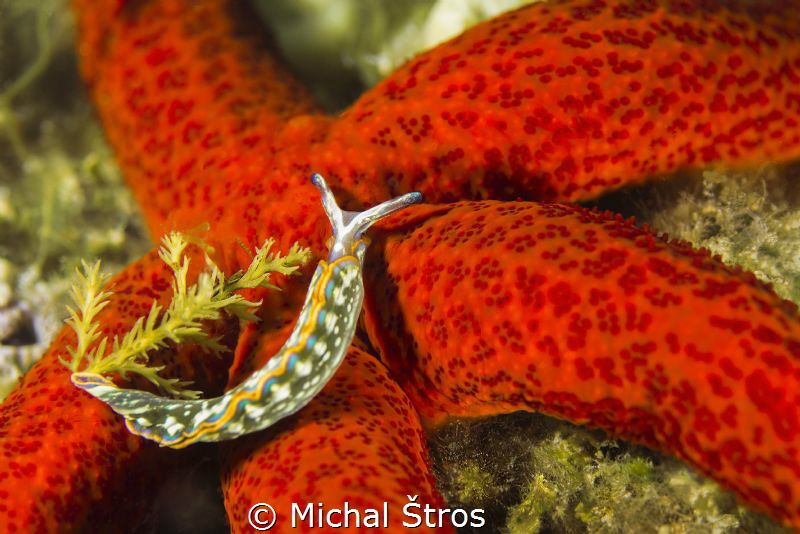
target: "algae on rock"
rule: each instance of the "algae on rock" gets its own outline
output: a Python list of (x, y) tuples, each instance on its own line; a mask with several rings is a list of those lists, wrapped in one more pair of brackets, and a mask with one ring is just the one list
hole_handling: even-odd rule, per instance
[(76, 67), (72, 21), (67, 4), (60, 0), (0, 0), (0, 275), (0, 399), (7, 394), (24, 371), (41, 355), (66, 318), (66, 297), (71, 273), (82, 257), (101, 258), (109, 269), (118, 270), (149, 247), (132, 201), (83, 92)]

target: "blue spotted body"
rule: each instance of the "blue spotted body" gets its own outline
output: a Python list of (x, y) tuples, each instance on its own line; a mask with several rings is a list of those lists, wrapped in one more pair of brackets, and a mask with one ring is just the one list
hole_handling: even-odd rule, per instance
[(327, 261), (321, 260), (312, 278), (300, 316), (293, 331), (279, 352), (260, 369), (220, 397), (196, 400), (169, 399), (142, 391), (119, 388), (103, 376), (92, 373), (73, 373), (73, 383), (106, 403), (116, 412), (125, 417), (128, 429), (133, 433), (155, 441), (164, 446), (181, 448), (198, 441), (220, 441), (263, 429), (301, 409), (325, 386), (340, 365), (352, 340), (363, 301), (364, 292), (361, 272), (367, 241), (363, 234), (374, 222), (387, 215), (421, 200), (420, 193), (410, 193), (383, 203), (363, 212), (340, 211), (330, 190), (321, 175), (315, 174), (311, 179), (321, 192), (323, 205), (333, 227), (333, 236)]

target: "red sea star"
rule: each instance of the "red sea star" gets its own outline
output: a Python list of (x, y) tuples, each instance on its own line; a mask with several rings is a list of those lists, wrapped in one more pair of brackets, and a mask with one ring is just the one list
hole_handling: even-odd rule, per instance
[[(780, 17), (722, 10), (698, 1), (572, 1), (533, 6), (495, 19), (408, 63), (338, 118), (319, 116), (301, 88), (253, 42), (249, 32), (222, 2), (76, 2), (80, 15), (82, 66), (125, 174), (142, 205), (153, 236), (209, 222), (218, 262), (230, 273), (246, 262), (236, 239), (253, 246), (274, 235), (284, 248), (298, 240), (321, 253), (328, 228), (307, 177), (313, 171), (325, 173), (349, 208), (359, 208), (410, 190), (422, 190), (433, 203), (473, 198), (476, 202), (418, 207), (392, 219), (376, 237), (367, 266), (366, 332), (326, 390), (295, 418), (269, 431), (224, 445), (226, 504), (234, 531), (245, 531), (248, 506), (266, 500), (281, 511), (291, 502), (348, 502), (361, 507), (391, 503), (393, 527), (399, 529), (407, 493), (434, 504), (440, 502), (427, 471), (421, 421), (432, 425), (449, 415), (475, 415), (529, 408), (608, 429), (681, 456), (785, 523), (800, 529), (799, 393), (800, 323), (796, 311), (755, 280), (681, 244), (667, 244), (617, 218), (567, 205), (480, 200), (490, 198), (577, 200), (660, 171), (701, 164), (741, 165), (800, 157), (800, 28), (797, 9), (787, 5)], [(70, 384), (67, 371), (56, 360), (75, 339), (66, 330), (7, 400), (0, 411), (0, 504), (9, 531), (60, 531), (127, 520), (122, 494), (139, 495), (129, 479), (145, 487), (159, 466), (176, 456), (128, 435), (120, 418)], [(215, 325), (237, 346), (230, 380), (235, 381), (274, 352), (290, 326), (302, 288), (293, 283), (261, 309), (264, 321), (238, 332), (234, 324)], [(153, 300), (169, 298), (166, 271), (151, 253), (113, 280), (116, 296), (101, 317), (107, 334), (125, 332)], [(191, 349), (160, 354), (176, 372), (212, 389), (222, 387), (221, 362), (189, 358)]]

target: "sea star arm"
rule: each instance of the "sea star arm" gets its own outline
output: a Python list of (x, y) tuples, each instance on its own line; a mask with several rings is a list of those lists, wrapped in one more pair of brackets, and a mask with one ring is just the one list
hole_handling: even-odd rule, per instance
[[(761, 3), (736, 11), (711, 2), (661, 0), (650, 2), (621, 0), (593, 2), (570, 0), (539, 3), (496, 17), (411, 60), (359, 99), (332, 127), (328, 141), (332, 154), (348, 153), (348, 171), (336, 174), (352, 191), (373, 202), (369, 188), (391, 186), (381, 196), (419, 190), (432, 202), (479, 199), (581, 200), (616, 187), (680, 168), (714, 165), (732, 167), (800, 157), (800, 8), (788, 1), (771, 8)], [(337, 173), (337, 168), (325, 168), (325, 173)]]
[[(318, 396), (294, 418), (281, 423), (263, 433), (222, 444), (224, 464), (223, 485), (226, 507), (233, 532), (251, 532), (246, 513), (255, 503), (268, 502), (279, 512), (279, 528), (289, 531), (292, 506), (295, 502), (302, 510), (311, 502), (315, 515), (320, 503), (326, 512), (333, 508), (343, 509), (345, 503), (361, 511), (362, 529), (365, 509), (377, 509), (381, 517), (378, 530), (388, 532), (406, 532), (403, 522), (414, 523), (414, 518), (403, 514), (403, 507), (410, 502), (408, 496), (417, 496), (416, 502), (436, 508), (444, 508), (428, 466), (425, 439), (416, 411), (383, 364), (356, 345), (350, 349), (338, 372)], [(298, 523), (298, 532), (320, 532), (316, 517), (313, 529), (307, 521)], [(420, 531), (447, 532), (450, 524), (446, 516), (441, 529), (429, 528), (423, 523)], [(332, 515), (334, 522), (344, 519), (341, 515)], [(354, 516), (350, 513), (349, 526), (354, 527)], [(383, 512), (384, 502), (388, 510), (388, 518)], [(388, 528), (383, 528), (386, 516)]]
[[(246, 3), (218, 0), (195, 2), (186, 0), (144, 1), (111, 1), (77, 0), (73, 2), (78, 21), (80, 65), (122, 169), (143, 211), (152, 235), (157, 237), (173, 229), (185, 230), (204, 222), (213, 223), (219, 215), (215, 209), (242, 183), (261, 179), (263, 170), (278, 149), (276, 140), (289, 120), (316, 110), (307, 91), (276, 60), (254, 15), (247, 10)], [(310, 129), (315, 119), (308, 117), (304, 124)], [(251, 166), (257, 173), (246, 171)]]
[[(127, 530), (154, 498), (153, 486), (176, 465), (175, 460), (128, 432), (121, 418), (70, 383), (68, 370), (58, 358), (70, 359), (65, 347), (76, 345), (74, 331), (66, 327), (54, 341), (49, 351), (23, 378), (18, 386), (0, 406), (0, 506), (3, 528), (9, 532), (52, 532), (114, 530)], [(169, 299), (171, 272), (154, 251), (112, 279), (110, 286), (114, 291), (107, 306), (98, 316), (103, 334), (113, 336), (129, 331), (137, 318), (146, 314), (154, 301), (164, 303)], [(191, 350), (179, 352), (164, 351), (151, 357), (152, 363), (166, 365), (164, 372), (195, 380), (199, 386), (219, 391), (222, 385), (220, 378), (225, 376), (226, 359), (212, 357), (191, 357)]]
[(792, 526), (800, 527), (800, 319), (795, 306), (775, 296), (764, 284), (683, 243), (668, 243), (616, 216), (569, 205), (485, 202), (412, 208), (395, 219), (398, 230), (380, 244), (374, 244), (367, 263), (365, 313), (369, 338), (422, 415), (433, 424), (447, 415), (482, 415), (529, 409), (607, 429), (613, 434), (651, 445), (689, 461), (751, 503)]

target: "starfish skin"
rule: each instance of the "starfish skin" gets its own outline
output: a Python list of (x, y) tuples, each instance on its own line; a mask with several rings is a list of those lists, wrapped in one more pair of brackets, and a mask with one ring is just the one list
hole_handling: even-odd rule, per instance
[[(152, 486), (176, 459), (175, 455), (165, 455), (150, 443), (132, 438), (105, 407), (86, 403), (85, 395), (76, 395), (69, 379), (69, 372), (57, 359), (69, 357), (65, 348), (77, 346), (74, 331), (66, 327), (56, 338), (41, 364), (35, 365), (3, 403), (0, 415), (0, 449), (2, 456), (0, 474), (0, 506), (5, 532), (51, 532), (68, 531), (82, 525), (95, 524), (101, 532), (104, 525), (112, 532), (114, 524), (124, 529), (130, 528), (131, 518), (141, 512), (141, 496), (152, 492)], [(163, 304), (168, 303), (171, 273), (153, 252), (130, 266), (110, 283), (110, 287), (118, 296), (101, 312), (102, 330), (105, 335), (120, 335), (130, 330), (136, 319), (148, 311), (155, 297)], [(205, 359), (205, 370), (183, 351), (166, 355), (154, 355), (153, 364), (162, 363), (194, 377), (200, 385), (210, 388), (214, 381), (204, 378), (203, 371), (215, 376), (225, 373), (225, 361)], [(128, 469), (134, 470), (139, 476), (119, 476)]]
[[(800, 470), (797, 447), (800, 322), (796, 312), (754, 280), (680, 244), (669, 245), (622, 221), (567, 205), (539, 204), (533, 200), (575, 201), (656, 173), (692, 165), (740, 166), (800, 157), (800, 96), (794, 88), (800, 70), (797, 13), (787, 4), (781, 18), (730, 12), (698, 2), (565, 2), (534, 6), (499, 17), (408, 63), (337, 118), (317, 114), (308, 96), (254, 40), (231, 6), (218, 2), (80, 2), (78, 8), (82, 67), (115, 151), (154, 236), (208, 222), (216, 259), (229, 274), (249, 261), (237, 241), (253, 246), (274, 235), (284, 249), (298, 239), (321, 256), (329, 229), (307, 175), (325, 173), (348, 208), (356, 209), (411, 190), (422, 190), (432, 202), (520, 197), (532, 202), (478, 202), (413, 208), (384, 224), (369, 252), (364, 322), (370, 344), (354, 347), (329, 387), (297, 417), (262, 433), (223, 445), (225, 502), (234, 531), (247, 531), (246, 511), (255, 502), (324, 502), (393, 503), (393, 528), (402, 529), (396, 503), (408, 493), (436, 506), (440, 501), (427, 470), (422, 424), (434, 425), (449, 415), (477, 415), (529, 408), (598, 426), (660, 448), (689, 461), (786, 524), (800, 528)], [(65, 331), (0, 410), (0, 504), (12, 531), (59, 531), (123, 519), (124, 514), (108, 514), (122, 494), (141, 495), (128, 483), (133, 472), (143, 491), (172, 454), (128, 435), (121, 420), (88, 395), (74, 389), (58, 359), (75, 338)], [(174, 372), (214, 391), (262, 364), (285, 339), (303, 293), (302, 282), (286, 282), (284, 295), (269, 295), (257, 326), (216, 325), (236, 347), (230, 372), (219, 372), (220, 362), (192, 355), (190, 349), (159, 354)], [(152, 253), (113, 279), (117, 292), (101, 318), (105, 333), (123, 333), (156, 299), (169, 299), (168, 275)]]
[[(666, 243), (620, 217), (569, 205), (514, 202), (457, 204), (421, 223), (411, 232), (400, 231), (385, 240), (386, 253), (364, 277), (371, 289), (365, 315), (370, 339), (425, 420), (434, 423), (444, 417), (508, 412), (523, 408), (606, 429), (609, 433), (677, 455), (776, 517), (798, 517), (800, 402), (800, 334), (796, 307), (774, 295), (750, 274), (728, 268), (684, 243)], [(694, 333), (686, 333), (687, 308)]]

